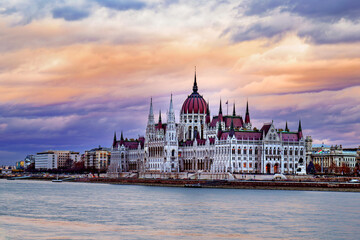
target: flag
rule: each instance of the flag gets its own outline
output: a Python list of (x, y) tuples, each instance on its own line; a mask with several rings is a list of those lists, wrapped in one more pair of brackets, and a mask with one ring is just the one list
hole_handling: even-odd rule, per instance
[(226, 104), (228, 104), (228, 101), (226, 101)]

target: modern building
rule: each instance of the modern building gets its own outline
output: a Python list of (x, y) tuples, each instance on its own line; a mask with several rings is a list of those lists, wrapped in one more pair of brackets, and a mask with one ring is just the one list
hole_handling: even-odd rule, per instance
[(84, 158), (84, 165), (86, 169), (103, 170), (107, 170), (108, 166), (110, 163), (111, 149), (109, 148), (104, 148), (100, 146), (98, 148), (90, 149), (92, 150), (85, 151)]
[(163, 173), (174, 172), (197, 172), (222, 173), (272, 173), (305, 174), (306, 156), (305, 141), (300, 120), (297, 131), (290, 131), (286, 123), (285, 130), (278, 130), (272, 121), (264, 124), (259, 130), (253, 128), (250, 117), (249, 106), (247, 102), (245, 118), (236, 113), (236, 108), (234, 103), (232, 114), (228, 115), (223, 114), (221, 100), (220, 102), (218, 114), (211, 117), (209, 105), (199, 93), (195, 74), (192, 92), (184, 102), (180, 111), (180, 118), (177, 124), (171, 95), (170, 102), (166, 123), (163, 123), (160, 111), (159, 120), (155, 124), (152, 100), (151, 98), (145, 137), (130, 141), (124, 140), (122, 135), (120, 141), (114, 138), (111, 155), (111, 165), (107, 173), (116, 175), (117, 173), (130, 171)]
[(50, 169), (67, 168), (71, 167), (72, 163), (80, 160), (80, 156), (79, 152), (67, 151), (54, 151), (51, 150), (47, 151), (38, 153), (35, 157), (35, 169)]

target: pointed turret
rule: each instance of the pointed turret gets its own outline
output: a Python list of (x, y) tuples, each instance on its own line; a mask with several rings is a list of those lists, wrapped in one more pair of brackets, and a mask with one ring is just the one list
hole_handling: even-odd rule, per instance
[(113, 146), (114, 148), (116, 145), (117, 140), (116, 135), (116, 130), (114, 133)]
[(193, 92), (196, 93), (197, 93), (198, 89), (196, 78), (196, 66), (195, 69), (195, 74), (194, 79)]
[(289, 132), (288, 124), (286, 120), (285, 132)]
[(219, 115), (222, 115), (222, 107), (221, 98), (220, 100), (219, 113)]
[(234, 101), (233, 108), (233, 117), (237, 116), (236, 115), (235, 107), (235, 103)]
[(159, 120), (158, 122), (161, 126), (162, 121), (161, 116), (161, 109), (159, 112)]
[(233, 119), (232, 117), (231, 119), (230, 131), (229, 134), (231, 138), (235, 133)]
[(250, 123), (250, 118), (248, 105), (248, 101), (247, 100), (246, 113), (245, 118), (245, 122), (246, 124)]
[(154, 117), (153, 110), (152, 97), (151, 99), (149, 112), (148, 119), (148, 125), (154, 125)]
[(301, 120), (299, 120), (298, 133), (298, 135), (299, 139), (303, 138), (303, 137), (302, 131)]
[(124, 141), (123, 132), (122, 130), (121, 132), (121, 136), (120, 140), (123, 141)]

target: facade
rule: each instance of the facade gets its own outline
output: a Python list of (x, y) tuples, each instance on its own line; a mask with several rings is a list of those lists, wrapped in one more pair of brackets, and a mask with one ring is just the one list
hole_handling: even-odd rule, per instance
[(79, 152), (65, 151), (53, 151), (49, 151), (41, 152), (36, 154), (35, 159), (35, 169), (55, 169), (62, 168), (71, 167), (72, 163), (80, 160), (80, 156)]
[(88, 151), (85, 151), (84, 158), (84, 165), (86, 169), (102, 170), (106, 170), (107, 169), (110, 162), (111, 150), (110, 148), (104, 148), (99, 146), (99, 148), (95, 148)]
[(358, 153), (357, 155), (358, 148), (343, 148), (342, 145), (328, 146), (323, 144), (321, 145), (314, 145), (312, 148), (312, 153), (308, 156), (315, 166), (317, 166), (319, 172), (330, 173), (348, 173), (353, 172), (353, 170), (356, 166)]
[(231, 115), (222, 114), (222, 105), (220, 99), (219, 111), (217, 115), (211, 117), (209, 105), (199, 93), (195, 74), (193, 90), (184, 102), (180, 111), (180, 118), (177, 124), (171, 95), (166, 124), (162, 122), (161, 111), (157, 124), (155, 120), (152, 101), (151, 99), (145, 137), (132, 141), (125, 141), (122, 135), (119, 142), (114, 136), (111, 158), (111, 167), (108, 172), (115, 174), (128, 171), (165, 173), (172, 172), (197, 172), (220, 173), (272, 173), (306, 174), (306, 143), (302, 133), (302, 129), (300, 120), (297, 131), (290, 131), (286, 125), (284, 131), (275, 128), (274, 122), (265, 123), (260, 130), (253, 128), (251, 123), (248, 102), (246, 108), (245, 119), (236, 113), (235, 104)]

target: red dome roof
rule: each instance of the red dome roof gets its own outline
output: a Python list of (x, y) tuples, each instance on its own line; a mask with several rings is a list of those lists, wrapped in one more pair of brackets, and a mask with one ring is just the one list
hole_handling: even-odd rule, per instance
[(196, 92), (195, 92), (188, 96), (188, 97), (183, 104), (182, 108), (181, 113), (193, 113), (197, 114), (199, 113), (206, 114), (207, 112), (207, 104), (206, 102), (201, 95)]
[(196, 71), (195, 73), (194, 84), (193, 89), (193, 93), (189, 96), (188, 97), (183, 104), (181, 111), (181, 113), (192, 113), (199, 114), (197, 113), (207, 114), (207, 104), (206, 102), (201, 95), (197, 92), (198, 90), (196, 79)]

